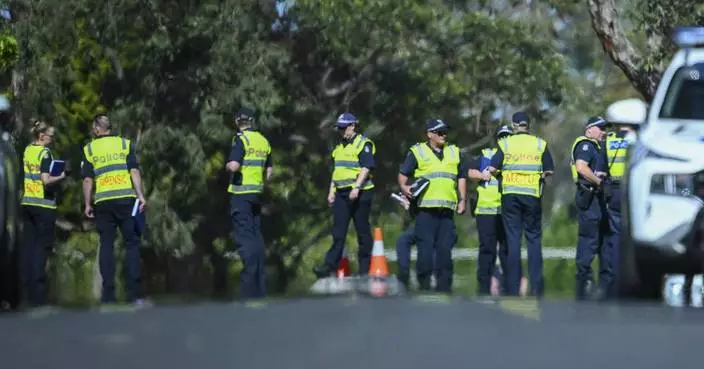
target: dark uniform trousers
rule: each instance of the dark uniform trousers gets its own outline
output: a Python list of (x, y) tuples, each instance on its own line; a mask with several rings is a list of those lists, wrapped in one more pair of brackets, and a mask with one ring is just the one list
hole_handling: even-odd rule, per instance
[(266, 262), (265, 243), (261, 229), (261, 204), (250, 195), (230, 195), (230, 201), (231, 217), (235, 239), (238, 246), (238, 252), (243, 262), (243, 268), (240, 275), (240, 284), (241, 298), (260, 298), (266, 295)]
[[(486, 295), (490, 294), (491, 279), (494, 274), (495, 265), (497, 256), (503, 270), (506, 270), (507, 255), (506, 240), (506, 236), (501, 215), (481, 214), (476, 215), (476, 225), (480, 243), (477, 264), (477, 271), (478, 291), (480, 295)], [(502, 287), (506, 290), (506, 285), (504, 282)], [(497, 251), (497, 243), (499, 247)]]
[(610, 259), (611, 279), (609, 287), (605, 285), (607, 297), (612, 298), (617, 296), (620, 256), (621, 219), (621, 190), (620, 183), (612, 183), (611, 186), (610, 196), (607, 200), (607, 205), (608, 225), (605, 237), (605, 242), (607, 249), (611, 252)]
[(452, 250), (457, 240), (454, 219), (454, 211), (449, 209), (419, 208), (416, 216), (415, 235), (418, 250), (416, 265), (417, 277), (420, 290), (429, 290), (431, 285), (431, 278), (434, 270), (436, 279), (436, 292), (451, 292), (453, 280), (453, 269)]
[(542, 250), (541, 246), (542, 236), (542, 212), (541, 199), (532, 196), (513, 194), (503, 194), (501, 212), (506, 234), (507, 254), (507, 267), (504, 271), (506, 278), (506, 294), (514, 297), (519, 294), (521, 274), (521, 246), (522, 236), (525, 230), (528, 259), (528, 267), (530, 287), (530, 294), (537, 297), (542, 297), (544, 290)]
[(364, 275), (368, 274), (371, 260), (373, 241), (369, 217), (370, 217), (373, 194), (373, 190), (360, 190), (358, 198), (353, 201), (349, 199), (350, 190), (336, 190), (335, 200), (333, 207), (333, 228), (332, 232), (333, 240), (333, 245), (328, 251), (325, 258), (325, 264), (333, 270), (336, 269), (342, 256), (344, 248), (350, 220), (354, 221), (359, 246), (358, 251), (359, 274)]
[(407, 286), (409, 284), (410, 276), (410, 257), (412, 245), (416, 243), (415, 232), (415, 225), (413, 222), (400, 236), (397, 241), (396, 246), (397, 261), (399, 280)]
[(36, 306), (43, 305), (46, 301), (47, 281), (45, 267), (46, 269), (47, 254), (51, 252), (55, 226), (56, 216), (56, 210), (32, 206), (22, 206), (23, 236), (23, 246), (21, 247), (22, 279), (24, 287), (24, 293), (27, 303), (32, 306)]
[(611, 278), (612, 252), (609, 245), (603, 242), (605, 234), (606, 217), (604, 196), (602, 192), (594, 192), (578, 184), (575, 196), (575, 202), (578, 212), (579, 225), (578, 230), (578, 241), (576, 255), (576, 299), (583, 299), (587, 297), (587, 286), (594, 283), (591, 264), (598, 253), (600, 261), (600, 271), (599, 282), (600, 288), (604, 289), (611, 285), (612, 277)]
[(134, 198), (106, 200), (95, 204), (96, 225), (100, 236), (99, 266), (103, 282), (102, 303), (112, 303), (116, 301), (115, 290), (115, 274), (116, 270), (114, 248), (115, 241), (117, 237), (117, 229), (119, 228), (124, 241), (124, 250), (125, 282), (127, 289), (127, 301), (133, 301), (142, 297), (141, 284), (141, 269), (140, 246), (141, 241), (135, 229), (135, 221), (131, 214), (135, 202)]

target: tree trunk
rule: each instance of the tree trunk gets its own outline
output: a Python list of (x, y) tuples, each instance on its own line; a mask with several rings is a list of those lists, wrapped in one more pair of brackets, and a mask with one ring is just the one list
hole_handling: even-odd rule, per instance
[(604, 50), (615, 64), (624, 72), (626, 76), (647, 101), (651, 101), (655, 93), (661, 77), (661, 71), (645, 68), (643, 57), (627, 37), (621, 25), (617, 8), (614, 0), (587, 0), (593, 28)]

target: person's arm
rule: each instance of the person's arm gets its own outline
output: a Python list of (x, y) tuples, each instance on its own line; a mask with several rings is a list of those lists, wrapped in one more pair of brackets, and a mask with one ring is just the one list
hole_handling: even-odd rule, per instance
[(467, 166), (467, 178), (472, 181), (481, 181), (485, 180), (483, 173), (479, 170), (480, 168), (480, 157), (476, 156), (468, 161)]
[(58, 176), (50, 176), (50, 169), (53, 158), (49, 150), (45, 150), (42, 159), (40, 163), (40, 178), (44, 186), (49, 186), (62, 180), (66, 178), (65, 172), (63, 172)]
[(273, 166), (272, 161), (271, 154), (268, 154), (267, 157), (265, 164), (266, 169), (266, 173), (265, 180), (268, 182), (270, 180), (273, 173)]
[(492, 175), (496, 176), (497, 172), (502, 168), (504, 159), (504, 154), (501, 147), (499, 147), (496, 152), (493, 156), (490, 163), (489, 167), (487, 169)]
[(84, 154), (81, 163), (81, 175), (83, 178), (82, 188), (84, 203), (84, 213), (88, 218), (93, 218), (92, 201), (92, 196), (94, 180), (93, 179), (95, 175), (93, 166), (87, 159)]
[(137, 196), (141, 203), (140, 208), (144, 208), (143, 207), (146, 203), (143, 191), (143, 185), (141, 176), (141, 172), (139, 168), (139, 164), (134, 146), (134, 143), (130, 142), (130, 148), (126, 159), (133, 185), (135, 191)]
[(416, 159), (412, 152), (409, 151), (406, 157), (399, 170), (399, 173), (397, 177), (397, 182), (402, 192), (409, 200), (412, 196), (410, 190), (410, 185), (407, 184), (409, 179), (413, 176), (418, 166), (417, 160)]
[(238, 135), (234, 141), (233, 145), (226, 164), (226, 171), (234, 173), (239, 171), (242, 165), (244, 158), (245, 154), (244, 150), (244, 146), (241, 140)]
[(467, 163), (465, 159), (464, 161), (462, 155), (460, 158), (460, 162), (458, 165), (458, 182), (457, 182), (459, 198), (458, 199), (458, 206), (457, 211), (459, 214), (463, 214), (465, 210), (466, 205), (467, 183), (467, 178), (468, 172)]
[(358, 156), (361, 169), (360, 173), (356, 179), (355, 188), (361, 188), (361, 187), (368, 177), (370, 171), (374, 168), (375, 164), (374, 160), (374, 156), (372, 152), (372, 147), (371, 143), (367, 143), (362, 151)]
[(543, 178), (546, 178), (554, 174), (554, 162), (549, 148), (546, 142), (546, 147), (543, 153), (541, 158), (543, 170)]
[(596, 155), (599, 155), (594, 147), (591, 143), (585, 142), (578, 145), (573, 154), (575, 158), (575, 166), (577, 171), (583, 178), (596, 186), (601, 186), (601, 179), (595, 175), (595, 174), (589, 166), (589, 163), (595, 161)]

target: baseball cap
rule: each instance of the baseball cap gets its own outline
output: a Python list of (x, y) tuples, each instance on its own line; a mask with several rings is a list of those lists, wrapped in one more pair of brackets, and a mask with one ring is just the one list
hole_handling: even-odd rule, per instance
[(338, 117), (336, 123), (336, 127), (341, 128), (345, 128), (350, 125), (358, 123), (357, 119), (353, 114), (345, 112), (339, 116)]
[(238, 110), (235, 116), (236, 121), (237, 120), (253, 120), (254, 118), (254, 112), (253, 110), (249, 108), (243, 107)]
[(585, 126), (585, 130), (586, 129), (590, 128), (594, 126), (604, 127), (608, 125), (608, 123), (605, 119), (600, 116), (594, 116), (589, 118)]
[(436, 131), (445, 132), (449, 131), (449, 127), (443, 120), (437, 119), (430, 119), (426, 124), (426, 131), (429, 132), (434, 132)]
[(522, 111), (518, 112), (514, 113), (512, 117), (512, 121), (514, 124), (523, 125), (528, 125), (529, 123), (529, 119), (528, 114)]

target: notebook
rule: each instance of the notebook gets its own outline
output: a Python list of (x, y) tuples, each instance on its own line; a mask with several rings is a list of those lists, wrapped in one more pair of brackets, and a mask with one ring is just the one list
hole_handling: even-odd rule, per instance
[(64, 172), (65, 168), (65, 161), (59, 160), (52, 160), (50, 166), (49, 171), (50, 175), (55, 177), (59, 176)]

